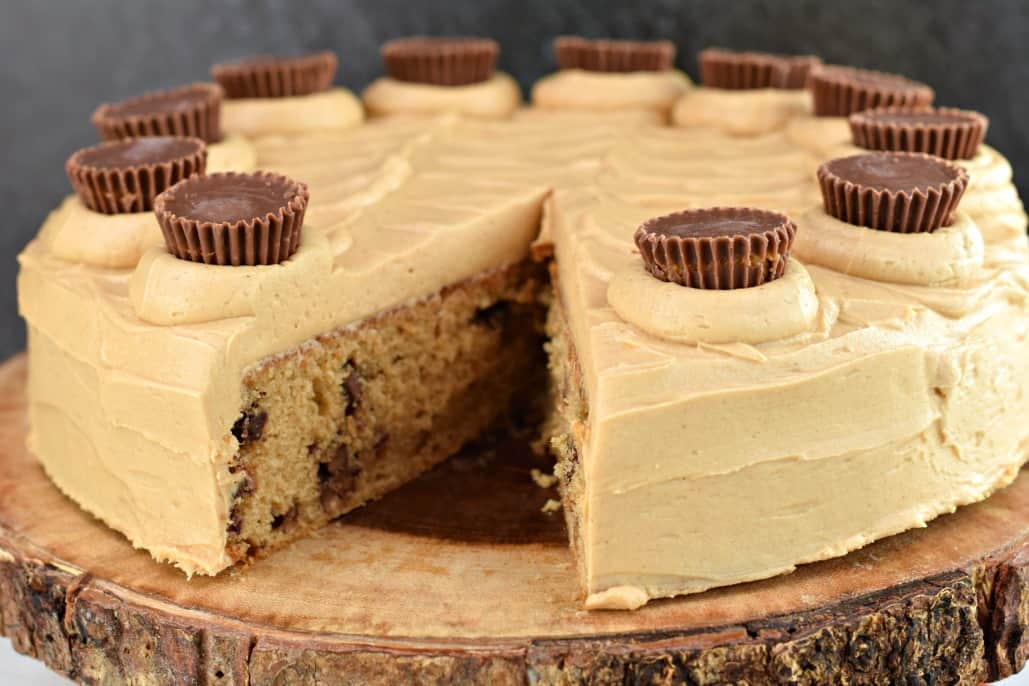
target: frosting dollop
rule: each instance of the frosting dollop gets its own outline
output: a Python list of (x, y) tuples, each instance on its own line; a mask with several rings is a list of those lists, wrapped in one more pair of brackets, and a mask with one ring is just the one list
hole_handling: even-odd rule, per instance
[(793, 249), (796, 256), (806, 262), (829, 268), (841, 273), (877, 281), (912, 285), (959, 286), (966, 284), (983, 266), (984, 241), (975, 223), (966, 213), (959, 211), (955, 213), (951, 224), (930, 233), (901, 234), (852, 225), (830, 216), (819, 206), (810, 209), (797, 220), (798, 234)]
[(69, 196), (47, 219), (41, 232), (54, 256), (63, 260), (107, 268), (130, 268), (135, 266), (144, 252), (163, 242), (161, 232), (152, 212), (143, 212), (111, 215), (95, 212), (86, 208), (77, 196)]
[(521, 105), (521, 93), (518, 85), (509, 75), (498, 72), (486, 81), (458, 86), (445, 86), (401, 81), (386, 77), (375, 80), (361, 95), (370, 116), (408, 115), (433, 115), (447, 113), (454, 113), (482, 119), (503, 119), (508, 117)]
[(790, 258), (783, 277), (759, 286), (737, 290), (708, 290), (689, 288), (655, 279), (638, 263), (613, 275), (607, 291), (607, 301), (622, 319), (650, 334), (669, 341), (684, 343), (757, 343), (787, 338), (809, 330), (817, 318), (819, 302), (811, 276), (799, 261)]
[(314, 227), (307, 226), (297, 251), (287, 261), (272, 265), (225, 267), (181, 260), (170, 254), (164, 246), (156, 246), (147, 251), (139, 262), (129, 282), (129, 297), (136, 315), (142, 320), (159, 325), (193, 324), (230, 318), (256, 315), (261, 305), (263, 293), (275, 292), (281, 297), (284, 287), (292, 283), (295, 289), (302, 289), (309, 279), (323, 279), (332, 270), (332, 256), (325, 234)]
[(751, 136), (781, 130), (795, 117), (809, 115), (811, 111), (810, 95), (807, 91), (775, 88), (736, 90), (713, 88), (701, 86), (691, 90), (680, 98), (673, 109), (672, 120), (676, 125), (686, 127), (712, 127), (734, 135)]
[[(851, 146), (851, 133), (848, 119), (844, 117), (819, 117), (811, 116), (799, 116), (792, 119), (786, 124), (786, 135), (791, 142), (823, 158), (833, 157), (833, 152), (843, 146)], [(862, 152), (859, 148), (855, 152)]]
[(611, 110), (630, 109), (647, 109), (658, 110), (667, 116), (681, 96), (691, 88), (691, 83), (684, 73), (675, 70), (619, 73), (594, 72), (577, 69), (565, 69), (540, 79), (532, 88), (532, 101), (537, 107), (555, 109)]
[(305, 95), (271, 98), (245, 98), (226, 100), (222, 106), (222, 126), (226, 132), (242, 134), (249, 137), (254, 137), (271, 134), (296, 134), (313, 131), (346, 129), (359, 125), (363, 120), (364, 116), (361, 104), (351, 92), (343, 88), (333, 88), (326, 91)]

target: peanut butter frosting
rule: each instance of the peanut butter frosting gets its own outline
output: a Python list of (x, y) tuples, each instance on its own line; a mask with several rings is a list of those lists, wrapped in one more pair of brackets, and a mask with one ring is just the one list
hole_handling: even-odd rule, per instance
[(726, 133), (745, 136), (751, 136), (783, 130), (794, 117), (811, 116), (811, 99), (808, 91), (775, 88), (731, 90), (698, 86), (681, 97), (675, 105), (672, 115), (673, 124), (685, 127), (709, 127), (719, 129)]
[[(53, 248), (62, 225), (87, 227), (89, 214), (57, 210), (20, 257), (19, 304), (29, 325), (31, 446), (58, 487), (139, 546), (191, 573), (215, 574), (231, 563), (224, 551), (229, 504), (238, 479), (227, 468), (238, 446), (230, 430), (242, 408), (241, 378), (250, 367), (329, 331), (433, 294), (447, 284), (525, 257), (534, 241), (552, 243), (557, 261), (557, 291), (588, 399), (588, 423), (574, 428), (584, 484), (581, 563), (587, 608), (634, 608), (654, 598), (768, 577), (916, 526), (1011, 482), (1026, 456), (1029, 402), (1029, 265), (1013, 233), (979, 227), (979, 216), (1016, 215), (1013, 202), (978, 216), (963, 205), (951, 226), (926, 236), (847, 234), (817, 213), (819, 146), (797, 142), (826, 140), (826, 130), (801, 116), (777, 132), (741, 137), (707, 129), (678, 129), (583, 113), (546, 117), (520, 114), (505, 122), (452, 116), (385, 119), (351, 129), (261, 136), (255, 143), (258, 165), (306, 182), (312, 198), (299, 251), (280, 266), (221, 268), (170, 259), (154, 222), (152, 243), (127, 242), (115, 264), (99, 264)], [(631, 237), (645, 219), (690, 207), (749, 206), (785, 212), (797, 224), (797, 252), (784, 277), (765, 286), (695, 298), (644, 274)], [(669, 84), (646, 83), (635, 98), (623, 75), (602, 74), (604, 88), (590, 88), (573, 72), (549, 83), (575, 83), (568, 92), (609, 91), (600, 109), (644, 102)], [(969, 169), (972, 186), (1007, 188), (1011, 177), (985, 161)], [(904, 239), (933, 241), (904, 251), (905, 267), (889, 259)], [(839, 260), (858, 241), (867, 257), (860, 265)], [(652, 315), (689, 309), (680, 319)]]
[(322, 130), (341, 130), (359, 125), (364, 120), (364, 112), (360, 101), (349, 91), (343, 88), (333, 88), (326, 91), (303, 95), (272, 98), (240, 98), (225, 100), (222, 105), (222, 127), (224, 131), (254, 137), (270, 134), (300, 134)]
[(685, 74), (677, 70), (626, 72), (596, 72), (577, 69), (564, 69), (541, 79), (533, 86), (531, 100), (535, 107), (546, 109), (566, 109), (596, 111), (629, 110), (651, 110), (659, 112), (666, 122), (679, 98), (691, 89), (692, 83)]
[(485, 81), (457, 86), (449, 86), (402, 81), (387, 77), (377, 79), (364, 90), (362, 97), (364, 104), (370, 116), (408, 115), (429, 116), (449, 113), (484, 119), (503, 119), (509, 117), (521, 104), (521, 91), (516, 81), (506, 74), (497, 72)]

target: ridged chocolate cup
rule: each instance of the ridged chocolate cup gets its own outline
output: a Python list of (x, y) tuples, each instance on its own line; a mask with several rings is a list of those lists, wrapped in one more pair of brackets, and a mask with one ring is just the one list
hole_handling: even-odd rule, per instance
[(94, 112), (91, 121), (104, 141), (149, 136), (185, 136), (199, 138), (207, 143), (214, 143), (221, 140), (220, 116), (223, 91), (217, 84), (198, 83), (166, 91), (156, 91), (115, 103), (103, 103)]
[(759, 286), (779, 278), (785, 273), (791, 246), (796, 233), (796, 225), (784, 214), (763, 209), (734, 207), (718, 207), (688, 210), (650, 219), (637, 228), (634, 237), (646, 270), (657, 279), (693, 288), (712, 290), (730, 290)]
[(76, 151), (66, 162), (66, 172), (73, 188), (84, 205), (91, 210), (106, 214), (138, 213), (151, 210), (156, 196), (177, 183), (196, 174), (203, 174), (206, 168), (207, 150), (203, 140), (191, 137), (143, 137), (103, 143)]
[(848, 116), (856, 112), (879, 107), (896, 106), (931, 106), (935, 96), (933, 89), (926, 85), (895, 74), (832, 65), (815, 68), (808, 79), (812, 94), (814, 113), (818, 116)]
[(331, 86), (338, 67), (338, 58), (332, 51), (324, 51), (297, 57), (256, 56), (236, 61), (216, 64), (211, 69), (211, 75), (223, 89), (229, 99), (249, 98), (277, 98), (308, 95), (328, 90)]
[(579, 69), (588, 71), (620, 73), (650, 71), (665, 71), (672, 68), (676, 54), (676, 46), (670, 41), (665, 40), (647, 41), (636, 41), (601, 39), (592, 40), (577, 36), (562, 36), (554, 39), (553, 48), (559, 69)]
[(773, 88), (780, 89), (803, 89), (812, 70), (822, 63), (817, 56), (791, 56), (757, 52), (736, 52), (718, 48), (709, 48), (701, 52), (698, 57), (703, 86), (714, 88), (736, 90)]
[(870, 150), (916, 152), (929, 154), (951, 160), (973, 158), (984, 140), (988, 125), (988, 118), (975, 111), (950, 108), (912, 107), (885, 107), (854, 113), (849, 118), (854, 145)]
[(491, 39), (472, 37), (456, 37), (450, 38), (417, 36), (389, 41), (380, 48), (386, 74), (398, 81), (444, 86), (461, 86), (487, 81), (494, 75), (500, 46)]
[(179, 259), (213, 265), (251, 266), (281, 263), (293, 255), (299, 246), (309, 193), (306, 185), (276, 173), (259, 171), (252, 173), (227, 172), (189, 178), (158, 195), (154, 203), (154, 211), (162, 230), (168, 250)]
[(821, 165), (817, 173), (826, 213), (849, 224), (898, 233), (914, 233), (931, 232), (950, 223), (953, 214), (968, 184), (969, 177), (964, 169), (941, 158), (920, 153), (892, 152), (875, 152), (835, 159)]

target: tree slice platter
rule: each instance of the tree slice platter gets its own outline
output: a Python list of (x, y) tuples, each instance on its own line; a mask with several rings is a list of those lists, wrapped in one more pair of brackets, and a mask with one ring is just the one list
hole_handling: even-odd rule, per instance
[(216, 578), (186, 578), (169, 566), (158, 564), (61, 496), (25, 448), (25, 359), (20, 355), (0, 366), (0, 630), (18, 650), (81, 683), (202, 685), (473, 684), (975, 684), (1019, 670), (1029, 652), (1029, 474), (982, 503), (937, 519), (928, 527), (884, 540), (839, 559), (804, 566), (787, 576), (648, 605), (637, 612), (583, 611), (560, 516), (540, 511), (553, 493), (530, 480), (533, 457), (525, 444), (514, 440), (461, 455), (412, 484), (246, 570)]

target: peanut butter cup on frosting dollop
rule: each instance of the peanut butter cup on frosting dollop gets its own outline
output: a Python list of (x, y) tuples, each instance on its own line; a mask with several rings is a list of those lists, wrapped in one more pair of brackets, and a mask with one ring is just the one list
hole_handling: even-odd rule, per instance
[(304, 216), (309, 199), (309, 193), (306, 185), (281, 175), (269, 172), (240, 173), (227, 172), (201, 176), (195, 176), (177, 184), (158, 196), (154, 203), (154, 209), (169, 251), (180, 259), (214, 265), (267, 265), (281, 263), (294, 254), (299, 246)]
[(389, 77), (398, 81), (444, 86), (461, 86), (487, 81), (494, 75), (500, 46), (491, 39), (472, 37), (432, 37), (416, 36), (386, 42), (380, 50), (386, 72)]
[(852, 225), (900, 233), (931, 232), (948, 224), (968, 184), (969, 176), (963, 168), (937, 157), (920, 153), (892, 152), (876, 152), (834, 159), (821, 165), (817, 174), (822, 193), (826, 213)]
[(190, 136), (199, 138), (208, 143), (218, 142), (221, 138), (220, 115), (223, 90), (215, 84), (198, 83), (170, 90), (153, 92), (114, 103), (103, 103), (94, 112), (90, 120), (104, 141), (147, 136)]
[(672, 69), (676, 53), (675, 45), (668, 40), (638, 41), (603, 39), (592, 40), (577, 36), (562, 36), (555, 39), (553, 44), (556, 61), (560, 69), (578, 69), (587, 71), (620, 73), (650, 71), (666, 71)]
[(677, 283), (688, 287), (712, 290), (729, 290), (758, 286), (781, 277), (785, 271), (796, 230), (795, 224), (784, 214), (763, 209), (740, 207), (719, 207), (687, 210), (650, 219), (637, 228), (634, 238), (647, 271), (659, 280)]
[(808, 77), (813, 68), (822, 64), (817, 56), (791, 56), (749, 51), (737, 52), (719, 48), (710, 48), (702, 51), (698, 57), (702, 83), (706, 87), (735, 90), (774, 88), (779, 89), (801, 89), (806, 86)]
[(816, 116), (848, 116), (857, 111), (886, 106), (930, 106), (935, 96), (933, 89), (926, 85), (899, 75), (841, 66), (828, 65), (813, 69), (808, 83), (812, 93), (814, 112)]
[(338, 59), (332, 51), (324, 51), (296, 57), (282, 57), (263, 55), (250, 57), (235, 61), (216, 64), (211, 68), (211, 75), (225, 91), (226, 97), (231, 99), (248, 98), (277, 98), (309, 95), (327, 90), (331, 87), (338, 65)]
[(854, 144), (865, 149), (874, 150), (916, 152), (925, 153), (951, 160), (974, 158), (984, 139), (988, 125), (988, 118), (978, 112), (953, 108), (911, 107), (884, 107), (854, 113), (848, 117)]
[(156, 196), (173, 185), (195, 174), (204, 174), (207, 158), (206, 145), (199, 138), (156, 136), (106, 142), (76, 151), (66, 162), (66, 172), (73, 188), (84, 205), (91, 210), (105, 214), (137, 213), (151, 210)]

